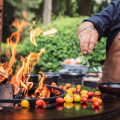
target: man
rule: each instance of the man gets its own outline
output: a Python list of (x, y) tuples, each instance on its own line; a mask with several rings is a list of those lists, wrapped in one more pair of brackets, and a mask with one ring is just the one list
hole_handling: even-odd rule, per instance
[(78, 30), (78, 34), (80, 41), (81, 52), (84, 54), (90, 53), (93, 51), (94, 47), (97, 43), (102, 37), (107, 37), (106, 52), (107, 54), (103, 69), (103, 74), (101, 80), (101, 82), (120, 82), (120, 31), (120, 0), (116, 0), (118, 1), (112, 1), (110, 5), (99, 13), (95, 14), (94, 16), (84, 20), (82, 24), (79, 26)]

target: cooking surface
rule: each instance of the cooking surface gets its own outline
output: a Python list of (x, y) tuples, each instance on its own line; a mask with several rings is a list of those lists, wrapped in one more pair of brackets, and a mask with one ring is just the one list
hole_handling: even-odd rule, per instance
[[(71, 109), (67, 109), (64, 105), (64, 109), (62, 104), (59, 106), (54, 103), (48, 104), (46, 108), (40, 108), (30, 109), (18, 107), (5, 108), (4, 107), (2, 111), (0, 111), (0, 119), (4, 120), (5, 119), (16, 119), (14, 120), (21, 119), (33, 119), (38, 120), (36, 119), (44, 120), (51, 119), (51, 120), (55, 119), (59, 120), (63, 119), (68, 120), (66, 119), (73, 120), (81, 119), (88, 120), (92, 120), (90, 119), (97, 120), (95, 119), (99, 120), (103, 119), (104, 120), (110, 119), (108, 120), (114, 120), (113, 118), (114, 116), (115, 120), (119, 120), (116, 118), (120, 118), (120, 115), (118, 114), (120, 110), (120, 98), (107, 98), (103, 99), (102, 109), (98, 113), (95, 113), (95, 109), (89, 106), (90, 103), (88, 103), (88, 106), (85, 110), (84, 108), (83, 110), (82, 105), (79, 110), (75, 109), (75, 103)], [(96, 111), (97, 112), (97, 108)]]

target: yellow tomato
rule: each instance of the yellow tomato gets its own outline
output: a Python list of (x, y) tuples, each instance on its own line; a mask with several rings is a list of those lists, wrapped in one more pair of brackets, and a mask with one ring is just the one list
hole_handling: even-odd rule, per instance
[(69, 102), (73, 102), (73, 98), (70, 96), (65, 96), (64, 99), (64, 101)]
[(24, 107), (29, 107), (29, 101), (25, 99), (21, 101), (21, 106)]
[(67, 90), (67, 94), (71, 94), (69, 95), (72, 96), (72, 91), (73, 90), (69, 89)]
[(80, 102), (81, 100), (81, 99), (80, 95), (75, 95), (74, 100), (76, 102)]
[(83, 90), (82, 89), (81, 94), (87, 94), (88, 91), (87, 90)]
[(65, 102), (64, 103), (64, 107), (68, 108), (66, 109), (71, 109), (73, 107), (73, 103)]

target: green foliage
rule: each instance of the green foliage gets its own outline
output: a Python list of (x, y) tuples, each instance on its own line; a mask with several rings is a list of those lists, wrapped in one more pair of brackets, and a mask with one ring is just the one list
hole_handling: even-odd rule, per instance
[[(77, 33), (78, 26), (80, 25), (82, 21), (85, 17), (73, 18), (65, 17), (67, 18), (60, 18), (55, 21), (51, 24), (52, 27), (57, 29), (58, 31), (54, 37), (47, 36), (41, 37), (40, 36), (36, 37), (36, 40), (38, 47), (36, 47), (30, 43), (30, 37), (26, 37), (28, 38), (23, 42), (22, 48), (18, 51), (17, 52), (18, 54), (24, 56), (22, 57), (26, 57), (30, 52), (33, 52), (38, 53), (39, 52), (41, 48), (45, 48), (45, 54), (41, 57), (39, 62), (38, 63), (35, 67), (34, 72), (37, 72), (41, 70), (44, 72), (51, 70), (55, 72), (58, 72), (58, 70), (62, 69), (62, 62), (67, 58), (77, 58), (78, 56), (82, 56), (80, 49), (79, 41)], [(106, 42), (105, 39), (102, 39), (95, 47), (94, 51), (86, 56), (89, 61), (91, 69), (93, 67), (103, 66), (103, 65), (105, 58), (105, 46)], [(49, 28), (51, 27), (47, 26), (43, 28), (43, 31), (51, 29)]]

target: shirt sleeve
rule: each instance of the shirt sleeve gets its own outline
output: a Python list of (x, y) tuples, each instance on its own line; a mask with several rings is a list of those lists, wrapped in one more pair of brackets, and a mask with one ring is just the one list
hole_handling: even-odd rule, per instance
[(100, 41), (101, 37), (107, 37), (107, 35), (109, 31), (111, 24), (111, 23), (113, 19), (114, 13), (116, 10), (117, 9), (119, 9), (117, 7), (119, 3), (120, 2), (114, 1), (112, 1), (111, 4), (99, 13), (95, 14), (94, 16), (90, 17), (89, 18), (84, 20), (83, 22), (88, 21), (92, 22), (94, 25), (94, 26), (98, 32), (99, 34), (99, 39)]

